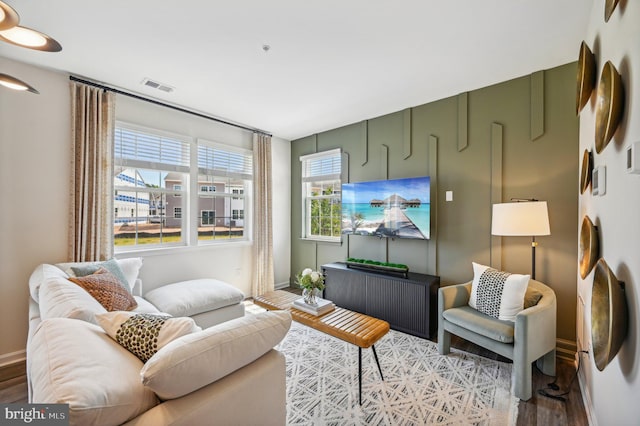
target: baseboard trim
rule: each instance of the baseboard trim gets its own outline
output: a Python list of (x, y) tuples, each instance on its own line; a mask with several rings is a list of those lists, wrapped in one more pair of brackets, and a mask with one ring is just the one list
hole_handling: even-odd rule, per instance
[(289, 287), (290, 285), (290, 284), (287, 280), (286, 282), (278, 283), (275, 284), (274, 287), (277, 290), (283, 289)]
[(25, 350), (15, 352), (6, 354), (0, 356), (0, 382), (6, 381), (26, 374), (26, 354)]
[(576, 359), (577, 347), (577, 343), (574, 341), (563, 339), (558, 338), (556, 341), (556, 357), (559, 358), (570, 361), (575, 361)]
[[(578, 377), (578, 381), (586, 414), (587, 419), (590, 426), (597, 426), (597, 422), (593, 408), (589, 391), (586, 378), (584, 375), (584, 368), (578, 370), (577, 375)], [(581, 361), (577, 358), (580, 356), (584, 357), (588, 357), (590, 355), (586, 353), (576, 353), (576, 356), (574, 360), (577, 364)], [(588, 363), (588, 359), (583, 358), (582, 361), (584, 363)]]

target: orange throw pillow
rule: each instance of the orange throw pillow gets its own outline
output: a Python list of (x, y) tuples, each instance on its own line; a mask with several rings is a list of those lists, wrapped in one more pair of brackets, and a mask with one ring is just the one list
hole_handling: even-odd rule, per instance
[(137, 303), (133, 297), (120, 283), (117, 277), (105, 269), (101, 267), (93, 274), (82, 277), (70, 277), (68, 279), (84, 289), (102, 305), (108, 311), (127, 311), (137, 308)]

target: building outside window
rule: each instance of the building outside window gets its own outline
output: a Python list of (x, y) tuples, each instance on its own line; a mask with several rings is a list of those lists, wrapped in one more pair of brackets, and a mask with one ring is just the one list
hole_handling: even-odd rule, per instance
[(216, 215), (212, 218), (201, 215), (200, 220), (202, 224), (214, 225), (198, 231), (198, 243), (205, 244), (211, 241), (247, 239), (247, 225), (243, 215), (234, 215), (233, 210), (246, 210), (249, 200), (245, 196), (252, 183), (253, 152), (199, 139), (198, 144), (198, 186), (200, 190), (198, 194), (198, 208), (203, 211), (213, 211)]
[[(244, 195), (249, 194), (252, 183), (252, 152), (239, 148), (178, 135), (125, 123), (117, 122), (114, 136), (115, 171), (114, 184), (114, 238), (116, 251), (172, 245), (193, 245), (244, 240), (248, 239), (244, 210), (249, 207), (250, 199)], [(244, 211), (233, 218), (232, 210)]]
[(340, 148), (328, 151), (302, 156), (300, 158), (302, 169), (302, 238), (315, 240), (339, 242), (341, 233), (341, 190), (342, 156)]

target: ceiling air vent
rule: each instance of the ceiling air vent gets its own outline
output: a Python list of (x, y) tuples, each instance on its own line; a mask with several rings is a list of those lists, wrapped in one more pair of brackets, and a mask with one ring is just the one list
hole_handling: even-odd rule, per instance
[(149, 87), (163, 91), (167, 93), (169, 93), (173, 92), (174, 88), (168, 85), (152, 80), (148, 78), (146, 78), (140, 83), (142, 84), (148, 87)]

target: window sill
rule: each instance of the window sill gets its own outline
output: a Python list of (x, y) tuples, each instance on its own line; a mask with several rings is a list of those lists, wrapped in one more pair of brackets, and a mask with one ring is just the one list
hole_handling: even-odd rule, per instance
[(301, 237), (300, 240), (303, 241), (315, 242), (320, 243), (324, 243), (340, 245), (342, 244), (342, 239), (340, 238), (336, 239), (322, 238), (315, 238)]
[(163, 247), (143, 248), (123, 250), (114, 250), (114, 256), (117, 258), (123, 258), (140, 257), (179, 254), (197, 251), (208, 250), (215, 250), (252, 246), (254, 242), (247, 240), (242, 240), (242, 241), (211, 243), (193, 246), (177, 246)]

